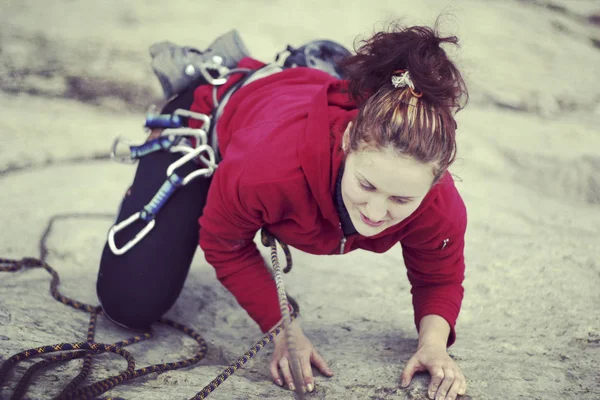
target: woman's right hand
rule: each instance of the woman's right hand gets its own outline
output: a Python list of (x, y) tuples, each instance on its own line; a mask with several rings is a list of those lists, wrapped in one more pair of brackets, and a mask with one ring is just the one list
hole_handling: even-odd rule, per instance
[[(314, 388), (314, 380), (311, 366), (314, 365), (324, 376), (331, 377), (333, 373), (324, 360), (318, 353), (310, 341), (303, 333), (297, 318), (291, 322), (290, 328), (296, 340), (296, 352), (299, 359), (305, 386), (303, 391), (313, 392)], [(287, 343), (284, 330), (274, 338), (275, 347), (270, 365), (270, 369), (274, 382), (280, 386), (284, 384), (291, 390), (295, 390), (294, 382), (291, 369), (291, 363), (290, 354), (287, 347)]]

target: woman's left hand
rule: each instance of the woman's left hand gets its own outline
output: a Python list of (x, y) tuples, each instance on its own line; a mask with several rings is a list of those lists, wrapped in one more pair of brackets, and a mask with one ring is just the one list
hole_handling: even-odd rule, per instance
[(428, 371), (432, 377), (428, 388), (428, 395), (430, 399), (441, 400), (452, 400), (456, 399), (457, 395), (465, 395), (467, 386), (465, 378), (461, 370), (454, 360), (449, 356), (444, 346), (425, 344), (419, 347), (415, 354), (411, 357), (403, 371), (401, 381), (401, 386), (407, 388), (416, 372)]

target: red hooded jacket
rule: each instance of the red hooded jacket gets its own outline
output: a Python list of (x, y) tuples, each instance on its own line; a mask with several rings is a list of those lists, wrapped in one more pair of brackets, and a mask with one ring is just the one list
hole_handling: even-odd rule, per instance
[[(212, 180), (205, 209), (200, 220), (200, 245), (208, 262), (215, 268), (217, 277), (265, 332), (277, 323), (281, 317), (274, 282), (253, 240), (257, 231), (264, 226), (280, 240), (291, 246), (311, 254), (340, 254), (343, 232), (334, 199), (336, 180), (344, 161), (341, 139), (346, 126), (357, 114), (356, 105), (348, 98), (347, 83), (318, 70), (306, 68), (294, 68), (260, 79), (241, 88), (231, 98), (217, 124), (219, 148), (223, 158)], [(464, 235), (466, 228), (466, 209), (450, 175), (446, 174), (428, 193), (416, 211), (400, 223), (372, 237), (354, 234), (346, 238), (344, 253), (360, 248), (382, 254), (397, 243), (402, 245), (404, 260), (412, 290), (415, 324), (425, 315), (436, 314), (446, 319), (452, 328), (448, 344), (455, 341), (454, 326), (459, 313), (463, 296), (464, 262)], [(192, 111), (208, 113), (213, 109), (211, 86), (200, 86), (196, 91)], [(256, 69), (265, 65), (253, 59), (243, 59), (239, 66)], [(225, 86), (220, 88), (219, 95), (240, 77), (234, 75)], [(191, 127), (200, 127), (194, 121), (190, 120)]]

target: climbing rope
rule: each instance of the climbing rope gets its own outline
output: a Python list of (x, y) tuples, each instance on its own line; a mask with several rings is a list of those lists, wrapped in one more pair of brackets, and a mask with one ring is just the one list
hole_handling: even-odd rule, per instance
[[(64, 304), (79, 310), (90, 313), (87, 338), (86, 342), (62, 343), (25, 350), (8, 358), (0, 367), (0, 398), (4, 398), (1, 394), (1, 389), (11, 369), (22, 361), (52, 353), (59, 353), (33, 365), (23, 374), (12, 395), (11, 400), (22, 399), (35, 373), (49, 366), (60, 362), (84, 358), (81, 371), (72, 381), (68, 383), (55, 400), (92, 400), (112, 389), (116, 386), (151, 373), (160, 373), (188, 367), (196, 364), (203, 359), (207, 351), (207, 344), (199, 334), (190, 328), (164, 317), (156, 321), (180, 331), (194, 339), (198, 343), (199, 349), (193, 357), (181, 361), (158, 364), (136, 369), (135, 359), (124, 347), (149, 339), (153, 336), (151, 331), (111, 344), (98, 343), (94, 341), (97, 316), (104, 314), (101, 308), (80, 302), (62, 295), (59, 291), (60, 279), (58, 273), (45, 262), (48, 251), (45, 243), (55, 221), (66, 218), (105, 217), (105, 214), (74, 214), (52, 217), (40, 241), (40, 259), (32, 258), (24, 258), (20, 260), (0, 258), (0, 272), (16, 272), (27, 269), (43, 268), (51, 275), (50, 290), (52, 297)], [(237, 370), (250, 360), (266, 345), (272, 341), (285, 328), (290, 354), (296, 355), (294, 337), (290, 334), (289, 325), (298, 314), (297, 304), (290, 298), (289, 302), (293, 305), (293, 311), (289, 309), (277, 256), (277, 244), (275, 238), (263, 230), (263, 244), (266, 237), (270, 238), (268, 244), (271, 248), (271, 258), (284, 322), (266, 335), (249, 350), (232, 363), (190, 400), (204, 399)], [(77, 388), (88, 376), (92, 366), (93, 356), (108, 352), (115, 353), (125, 358), (128, 364), (126, 369), (121, 373), (81, 388)], [(291, 267), (291, 255), (287, 246), (281, 243), (286, 256), (287, 265), (284, 271), (289, 271)], [(301, 400), (303, 384), (299, 381), (296, 387), (296, 397)], [(105, 400), (125, 400), (120, 398), (105, 398)], [(301, 378), (293, 368), (294, 377)]]
[[(296, 399), (300, 400), (304, 399), (304, 379), (299, 359), (297, 354), (296, 343), (296, 339), (290, 326), (292, 321), (288, 304), (288, 297), (286, 293), (278, 258), (277, 249), (277, 239), (266, 230), (262, 228), (261, 235), (261, 240), (263, 245), (270, 247), (271, 263), (272, 263), (278, 298), (280, 306), (280, 311), (283, 319), (282, 324), (287, 342), (288, 350), (290, 357), (290, 365), (294, 382)], [(290, 253), (287, 247), (284, 243), (282, 246), (286, 254), (286, 258)], [(291, 269), (291, 259), (288, 257), (287, 262), (286, 270)]]

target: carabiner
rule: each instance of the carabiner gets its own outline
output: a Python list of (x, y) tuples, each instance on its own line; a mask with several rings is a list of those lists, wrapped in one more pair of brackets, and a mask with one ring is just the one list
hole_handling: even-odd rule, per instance
[[(117, 136), (115, 139), (111, 148), (110, 157), (117, 162), (129, 164), (133, 164), (137, 161), (131, 157), (131, 150), (130, 152), (131, 141), (125, 137), (121, 136)], [(125, 146), (121, 145), (122, 142)], [(124, 148), (127, 147), (127, 150)]]
[(137, 212), (126, 219), (122, 221), (118, 224), (112, 226), (109, 231), (108, 236), (108, 244), (112, 252), (116, 255), (121, 255), (125, 253), (129, 250), (145, 237), (153, 228), (156, 222), (154, 219), (150, 220), (146, 226), (135, 235), (133, 239), (126, 243), (123, 247), (119, 248), (116, 246), (115, 239), (115, 235), (120, 231), (139, 219), (141, 215), (141, 212)]
[[(214, 172), (217, 166), (216, 163), (214, 150), (208, 145), (204, 144), (185, 155), (170, 165), (167, 170), (167, 175), (169, 176), (173, 175), (175, 170), (191, 160), (198, 157), (206, 164), (206, 167), (190, 173), (183, 180), (182, 186), (184, 186), (197, 177), (202, 176), (210, 177)], [(204, 152), (208, 153), (208, 159), (201, 155)]]
[[(157, 151), (164, 150), (169, 150), (180, 141), (175, 135), (170, 134), (166, 136), (162, 136), (137, 146), (131, 145), (129, 140), (123, 137), (117, 137), (113, 144), (111, 152), (111, 157), (117, 161), (123, 163), (133, 164), (140, 158)], [(123, 146), (118, 145), (123, 142), (129, 147), (128, 156), (123, 155), (124, 151)]]
[[(142, 210), (132, 215), (118, 224), (115, 225), (109, 230), (108, 239), (109, 246), (115, 255), (122, 255), (147, 235), (152, 230), (155, 225), (155, 216), (166, 203), (177, 188), (183, 186), (185, 181), (175, 173), (171, 173), (150, 201), (145, 205)], [(116, 247), (115, 236), (117, 233), (138, 220), (142, 220), (149, 223), (141, 230), (128, 242), (121, 248)]]
[(180, 128), (178, 129), (165, 129), (161, 134), (161, 136), (168, 136), (172, 135), (175, 136), (188, 137), (192, 137), (196, 139), (196, 143), (195, 148), (202, 144), (206, 144), (208, 140), (206, 131), (203, 129)]
[(202, 129), (208, 132), (210, 128), (211, 120), (209, 116), (205, 114), (199, 113), (184, 109), (177, 109), (174, 111), (174, 115), (190, 118), (198, 120), (203, 122)]
[[(229, 68), (215, 63), (200, 63), (196, 65), (199, 69), (202, 75), (208, 83), (214, 86), (219, 86), (224, 84), (228, 81), (224, 76), (229, 72)], [(219, 76), (218, 78), (213, 78), (208, 69), (218, 72)]]

